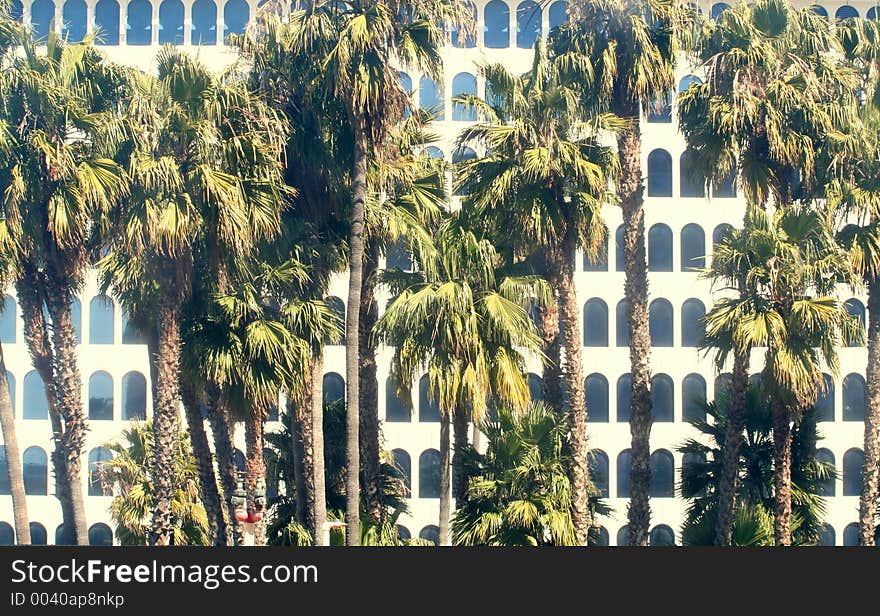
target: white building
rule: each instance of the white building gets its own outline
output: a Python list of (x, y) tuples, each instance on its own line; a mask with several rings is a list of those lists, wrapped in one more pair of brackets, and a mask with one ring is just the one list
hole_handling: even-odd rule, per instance
[[(694, 396), (714, 397), (716, 375), (710, 360), (696, 352), (696, 321), (712, 303), (709, 284), (689, 269), (711, 253), (711, 240), (725, 226), (741, 222), (744, 205), (730, 186), (707, 196), (686, 180), (681, 156), (686, 144), (677, 130), (674, 106), (668, 115), (643, 118), (643, 164), (646, 180), (646, 220), (649, 266), (653, 386), (655, 422), (651, 437), (654, 492), (651, 502), (654, 543), (680, 542), (679, 529), (686, 503), (674, 495), (682, 457), (675, 449), (694, 431), (685, 421), (694, 411)], [(104, 48), (111, 59), (154, 70), (157, 46), (167, 43), (182, 45), (217, 70), (235, 58), (235, 50), (223, 44), (227, 32), (241, 32), (263, 2), (239, 0), (63, 0), (17, 0), (22, 15), (40, 35), (62, 23), (61, 32), (73, 41), (99, 29), (104, 37)], [(603, 266), (589, 266), (577, 255), (577, 287), (584, 315), (584, 370), (590, 414), (590, 447), (600, 451), (598, 458), (613, 516), (599, 520), (610, 545), (616, 545), (626, 523), (628, 451), (628, 353), (623, 296), (622, 256), (619, 250), (607, 255)], [(121, 308), (99, 294), (95, 277), (90, 277), (76, 304), (81, 338), (79, 357), (84, 399), (90, 419), (83, 463), (100, 459), (99, 445), (115, 438), (131, 419), (151, 414), (146, 349), (127, 328)], [(541, 9), (534, 1), (474, 0), (479, 21), (476, 40), (444, 50), (444, 82), (436, 83), (418, 74), (401, 74), (416, 103), (428, 108), (443, 105), (435, 131), (442, 137), (432, 154), (453, 161), (464, 154), (453, 154), (453, 139), (472, 117), (451, 105), (452, 96), (468, 92), (485, 93), (475, 64), (484, 60), (501, 62), (514, 70), (524, 71), (531, 65), (533, 42), (565, 19), (566, 1), (560, 0)], [(820, 404), (821, 457), (835, 463), (839, 476), (828, 500), (828, 528), (822, 543), (841, 545), (856, 544), (865, 403), (865, 348), (848, 348), (841, 351), (841, 372)], [(52, 444), (42, 383), (30, 363), (14, 298), (10, 290), (0, 322), (0, 334), (10, 375), (34, 541), (52, 542), (62, 518), (47, 460)], [(410, 514), (400, 521), (412, 535), (435, 535), (438, 511), (438, 418), (422, 400), (410, 414), (388, 393), (389, 349), (379, 349), (379, 405), (386, 445), (411, 472)], [(82, 480), (91, 537), (97, 544), (110, 540), (109, 499), (85, 475)], [(850, 4), (828, 0), (815, 7), (832, 17), (877, 16), (876, 2), (855, 0)], [(0, 545), (12, 542), (12, 507), (3, 454), (0, 470)], [(344, 346), (327, 347), (325, 392), (343, 392)], [(332, 282), (331, 295), (346, 298), (347, 279), (340, 275)], [(620, 228), (620, 209), (608, 208), (605, 214), (610, 231)], [(696, 78), (685, 65), (676, 72), (679, 88)], [(701, 0), (701, 10), (713, 16), (728, 5)], [(864, 298), (854, 298), (850, 305), (864, 317)], [(761, 366), (761, 357), (756, 353), (751, 365)], [(537, 361), (531, 371), (541, 374)]]

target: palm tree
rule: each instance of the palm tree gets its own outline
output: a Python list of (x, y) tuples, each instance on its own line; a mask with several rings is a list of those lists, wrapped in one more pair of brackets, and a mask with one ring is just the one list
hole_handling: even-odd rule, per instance
[(528, 405), (530, 398), (525, 378), (523, 353), (538, 352), (541, 344), (526, 311), (530, 296), (547, 294), (538, 278), (506, 275), (499, 268), (502, 260), (489, 242), (464, 226), (460, 217), (454, 216), (437, 228), (434, 254), (417, 254), (419, 271), (411, 273), (388, 270), (379, 279), (390, 286), (394, 299), (376, 324), (375, 332), (378, 339), (394, 347), (391, 374), (402, 400), (410, 401), (410, 388), (421, 370), (427, 368), (429, 396), (438, 402), (441, 425), (440, 448), (440, 544), (448, 545), (450, 474), (449, 426), (453, 417), (470, 417), (478, 423), (486, 412), (488, 400), (493, 400), (521, 410)]
[(26, 498), (23, 479), (22, 466), (15, 426), (14, 416), (2, 346), (0, 344), (0, 428), (2, 432), (12, 503), (16, 537), (17, 544), (23, 545), (31, 543), (29, 521)]
[[(704, 23), (696, 59), (707, 75), (704, 84), (693, 84), (679, 96), (679, 122), (702, 177), (714, 183), (733, 177), (751, 206), (785, 208), (794, 201), (811, 197), (822, 184), (821, 171), (826, 168), (817, 162), (828, 144), (839, 137), (855, 119), (851, 113), (856, 76), (844, 66), (841, 46), (831, 32), (829, 22), (808, 9), (796, 11), (782, 0), (762, 0), (725, 10), (716, 24)], [(730, 439), (725, 454), (727, 462), (720, 491), (721, 495), (716, 540), (719, 545), (729, 545), (737, 479), (735, 471), (750, 347), (743, 345), (744, 339), (730, 339), (712, 341), (726, 350), (716, 358), (722, 360), (731, 353), (734, 358), (734, 403), (729, 417)], [(736, 292), (745, 293), (744, 271), (733, 261), (725, 272), (713, 267), (712, 276), (721, 276)]]
[[(104, 445), (113, 455), (112, 459), (101, 464), (98, 470), (102, 483), (113, 491), (114, 497), (110, 507), (111, 516), (116, 524), (115, 536), (120, 545), (150, 545), (152, 532), (151, 517), (153, 505), (152, 493), (158, 483), (152, 477), (151, 470), (155, 468), (152, 459), (155, 454), (152, 421), (133, 425), (122, 432), (122, 440)], [(207, 516), (200, 499), (200, 485), (196, 466), (187, 435), (182, 432), (176, 432), (172, 441), (173, 474), (171, 478), (172, 494), (170, 545), (210, 545)]]
[(692, 17), (683, 4), (673, 0), (585, 0), (571, 4), (571, 24), (560, 29), (552, 44), (559, 55), (569, 59), (570, 79), (582, 80), (589, 76), (590, 87), (583, 99), (584, 108), (598, 106), (627, 121), (627, 125), (616, 133), (620, 169), (616, 187), (624, 224), (625, 296), (628, 307), (632, 393), (630, 419), (632, 438), (631, 496), (628, 513), (630, 545), (647, 545), (650, 522), (649, 492), (650, 476), (649, 458), (651, 422), (650, 369), (649, 365), (650, 341), (648, 322), (648, 287), (645, 245), (640, 119), (641, 111), (665, 104), (674, 85), (674, 62), (690, 27)]
[(82, 285), (88, 265), (94, 229), (104, 213), (126, 194), (125, 174), (111, 158), (116, 136), (107, 130), (115, 99), (123, 82), (119, 70), (105, 62), (89, 41), (68, 45), (51, 32), (44, 44), (36, 42), (29, 29), (5, 24), (4, 33), (12, 36), (20, 53), (4, 56), (1, 88), (5, 95), (1, 109), (3, 158), (0, 164), (0, 184), (4, 193), (3, 242), (7, 257), (13, 264), (16, 288), (21, 298), (29, 349), (46, 387), (56, 445), (52, 458), (67, 532), (81, 545), (88, 542), (81, 484), (81, 461), (86, 425), (81, 396), (81, 382), (76, 356), (76, 336), (71, 313), (74, 292)]
[(612, 149), (598, 144), (599, 131), (621, 127), (611, 114), (586, 116), (579, 104), (577, 86), (560, 69), (559, 59), (549, 56), (542, 42), (537, 42), (532, 70), (523, 75), (513, 75), (499, 64), (480, 67), (492, 95), (488, 102), (472, 95), (455, 100), (456, 104), (474, 106), (482, 120), (460, 134), (458, 146), (485, 148), (487, 155), (461, 164), (457, 185), (469, 192), (463, 207), (483, 219), (487, 229), (516, 230), (515, 249), (521, 259), (534, 255), (537, 246), (547, 267), (541, 268), (556, 295), (564, 356), (564, 376), (571, 422), (573, 517), (579, 543), (586, 546), (590, 524), (588, 506), (588, 469), (586, 435), (587, 412), (583, 389), (580, 311), (574, 287), (572, 255), (578, 247), (595, 257), (605, 238), (605, 226), (601, 217), (601, 206), (612, 199), (607, 187), (616, 165)]
[(775, 538), (777, 545), (790, 545), (792, 509), (792, 423), (801, 422), (824, 386), (820, 360), (835, 374), (838, 369), (838, 347), (843, 343), (858, 341), (862, 334), (858, 321), (847, 313), (844, 304), (835, 298), (836, 285), (854, 283), (845, 253), (837, 246), (831, 233), (834, 211), (800, 204), (777, 209), (773, 215), (752, 206), (747, 213), (744, 228), (733, 233), (716, 247), (714, 258), (721, 263), (736, 263), (746, 286), (737, 290), (740, 295), (719, 300), (706, 317), (706, 336), (710, 344), (720, 340), (719, 353), (723, 354), (725, 341), (732, 340), (739, 348), (766, 347), (762, 381), (772, 411), (774, 456)]
[(154, 391), (154, 490), (153, 542), (165, 546), (171, 539), (171, 447), (178, 420), (182, 317), (185, 300), (193, 293), (193, 263), (198, 250), (203, 250), (221, 289), (224, 265), (243, 257), (280, 232), (280, 214), (286, 205), (288, 192), (282, 181), (281, 157), (287, 133), (287, 124), (239, 80), (224, 79), (210, 73), (203, 65), (178, 49), (164, 48), (158, 56), (158, 78), (136, 73), (131, 80), (131, 94), (124, 102), (125, 115), (121, 123), (128, 141), (119, 156), (131, 179), (132, 200), (111, 219), (120, 228), (108, 254), (100, 263), (121, 298), (144, 281), (159, 281), (156, 304), (158, 337)]

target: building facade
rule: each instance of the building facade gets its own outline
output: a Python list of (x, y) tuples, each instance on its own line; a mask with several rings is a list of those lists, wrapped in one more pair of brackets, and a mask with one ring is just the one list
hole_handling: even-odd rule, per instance
[[(651, 436), (652, 496), (652, 544), (678, 543), (686, 502), (678, 497), (677, 484), (683, 456), (675, 449), (696, 432), (686, 421), (700, 414), (699, 400), (711, 400), (725, 377), (716, 373), (710, 358), (697, 352), (698, 320), (713, 303), (711, 286), (693, 270), (711, 258), (712, 243), (727, 226), (740, 223), (745, 205), (731, 182), (707, 192), (690, 181), (674, 105), (643, 117), (643, 161), (650, 298), (652, 391), (655, 421)], [(590, 413), (589, 438), (595, 461), (596, 479), (614, 513), (598, 520), (603, 541), (612, 546), (625, 542), (630, 437), (628, 332), (625, 317), (621, 214), (615, 207), (605, 209), (610, 248), (598, 265), (576, 254), (578, 298), (583, 309), (584, 376)], [(241, 33), (259, 10), (279, 10), (262, 2), (198, 0), (14, 0), (14, 11), (41, 36), (54, 28), (73, 41), (95, 32), (110, 59), (152, 71), (158, 47), (165, 44), (181, 45), (218, 71), (235, 59), (235, 50), (225, 44), (229, 33)], [(474, 117), (470, 111), (451, 105), (452, 97), (467, 93), (485, 94), (485, 85), (476, 68), (481, 61), (501, 62), (514, 71), (526, 71), (531, 65), (533, 43), (566, 19), (566, 2), (473, 0), (478, 23), (474, 40), (457, 40), (443, 51), (444, 75), (441, 83), (415, 73), (401, 72), (401, 79), (412, 94), (414, 104), (436, 111), (435, 132), (441, 137), (428, 153), (454, 163), (478, 153), (453, 150), (456, 136)], [(95, 276), (90, 276), (74, 308), (80, 336), (79, 358), (89, 425), (83, 465), (90, 470), (109, 454), (101, 445), (118, 437), (129, 421), (151, 416), (146, 347), (127, 323), (121, 307), (100, 293)], [(829, 387), (818, 403), (821, 459), (834, 463), (840, 477), (827, 488), (827, 525), (821, 544), (857, 545), (858, 496), (861, 482), (866, 352), (863, 347), (842, 349), (840, 375), (826, 377)], [(52, 440), (42, 383), (31, 365), (22, 334), (22, 323), (12, 290), (8, 290), (0, 320), (0, 335), (8, 367), (34, 543), (53, 543), (61, 518), (49, 462)], [(397, 400), (388, 381), (391, 349), (378, 349), (379, 405), (385, 444), (409, 475), (411, 487), (410, 512), (400, 520), (404, 533), (436, 538), (439, 495), (439, 412), (427, 399), (425, 382), (414, 383), (412, 411)], [(92, 543), (103, 544), (113, 541), (108, 509), (112, 499), (84, 472), (83, 487)], [(344, 345), (330, 345), (325, 352), (325, 400), (344, 396)], [(878, 17), (876, 1), (831, 2), (794, 2), (838, 19), (854, 16)], [(12, 542), (12, 506), (5, 470), (5, 451), (0, 447), (0, 545)], [(330, 296), (344, 308), (348, 280), (341, 274), (331, 283)], [(681, 90), (700, 75), (682, 62), (675, 75)], [(865, 317), (864, 297), (841, 291), (852, 313)], [(700, 10), (714, 17), (728, 5), (703, 1)], [(530, 385), (540, 392), (540, 363), (531, 363)], [(751, 366), (762, 366), (762, 357), (755, 353)], [(379, 292), (378, 303), (383, 307), (389, 297)], [(266, 429), (279, 424), (273, 415)]]

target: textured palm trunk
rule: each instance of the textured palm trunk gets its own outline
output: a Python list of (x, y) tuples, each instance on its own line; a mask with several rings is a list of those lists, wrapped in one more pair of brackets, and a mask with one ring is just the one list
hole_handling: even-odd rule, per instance
[[(563, 410), (562, 380), (560, 344), (559, 313), (555, 296), (547, 306), (539, 306), (537, 310), (538, 322), (542, 344), (543, 359), (542, 390), (543, 403), (557, 414), (561, 414)], [(557, 284), (558, 273), (549, 265), (550, 259), (547, 249), (541, 249), (538, 267), (541, 274), (555, 291)]]
[(189, 429), (189, 434), (198, 472), (203, 502), (207, 517), (212, 544), (216, 546), (224, 546), (228, 544), (228, 530), (214, 469), (213, 459), (198, 399), (190, 384), (182, 378), (179, 387)]
[[(265, 508), (265, 480), (266, 468), (263, 453), (264, 442), (263, 433), (265, 413), (263, 409), (255, 410), (245, 421), (246, 458), (245, 487), (247, 498), (247, 511), (263, 513)], [(254, 545), (266, 545), (265, 520), (262, 519), (253, 523), (254, 529)]]
[(863, 546), (875, 546), (875, 524), (876, 504), (878, 496), (878, 476), (880, 464), (880, 280), (869, 280), (868, 285), (868, 334), (867, 338), (868, 360), (866, 368), (867, 396), (866, 412), (864, 428), (864, 450), (865, 454), (859, 511), (859, 543)]
[[(290, 417), (291, 439), (291, 448), (295, 487), (295, 509), (297, 522), (306, 527), (314, 535), (314, 523), (309, 514), (312, 491), (306, 468), (304, 444), (303, 440), (310, 438), (307, 433), (311, 426), (310, 412), (311, 396), (310, 378), (309, 385), (299, 400), (288, 399), (288, 410)], [(303, 423), (308, 422), (305, 431)], [(303, 405), (308, 405), (306, 412)]]
[(41, 285), (32, 269), (25, 267), (22, 277), (16, 281), (16, 292), (24, 323), (24, 335), (32, 362), (44, 385), (54, 445), (51, 458), (55, 480), (55, 493), (62, 511), (62, 532), (58, 540), (62, 545), (76, 544), (76, 527), (73, 521), (73, 509), (70, 496), (66, 459), (62, 438), (64, 429), (58, 409), (52, 365), (53, 353), (43, 310), (43, 301), (40, 289)]
[(232, 433), (233, 428), (228, 419), (227, 411), (221, 397), (221, 393), (214, 383), (208, 382), (206, 386), (206, 401), (208, 420), (211, 427), (217, 470), (220, 477), (220, 485), (222, 489), (224, 505), (232, 532), (232, 545), (243, 545), (244, 525), (236, 519), (232, 498), (238, 484)]
[(1, 344), (0, 347), (0, 428), (2, 432), (5, 450), (12, 502), (16, 538), (18, 545), (27, 545), (31, 543), (26, 497), (23, 480), (23, 472), (15, 425), (13, 409), (7, 378), (5, 361)]
[(46, 303), (52, 324), (51, 335), (54, 353), (53, 358), (54, 386), (56, 391), (58, 411), (63, 423), (62, 448), (65, 457), (70, 504), (78, 545), (88, 545), (88, 524), (86, 519), (81, 480), (83, 450), (87, 428), (81, 393), (82, 386), (76, 354), (76, 335), (71, 315), (72, 296), (70, 292), (70, 286), (62, 275), (47, 274)]
[(323, 356), (320, 350), (313, 358), (311, 373), (311, 401), (312, 463), (308, 471), (312, 482), (313, 508), (311, 515), (314, 521), (314, 545), (324, 545), (323, 527), (327, 520), (325, 467), (323, 418), (324, 414), (323, 401)]
[(449, 546), (449, 532), (451, 499), (450, 480), (450, 419), (448, 411), (441, 414), (440, 429), (440, 488), (439, 511), (439, 546)]
[(620, 94), (616, 112), (622, 117), (634, 120), (631, 127), (619, 133), (617, 141), (621, 167), (618, 190), (622, 211), (624, 230), (625, 296), (629, 304), (628, 321), (630, 332), (629, 354), (632, 389), (630, 416), (631, 444), (631, 493), (628, 514), (630, 545), (647, 546), (650, 526), (650, 434), (652, 426), (649, 359), (650, 353), (650, 338), (648, 314), (648, 286), (645, 243), (645, 232), (641, 162), (641, 136), (638, 122), (639, 114), (638, 103), (629, 99), (628, 94)]
[(173, 536), (173, 514), (172, 510), (174, 466), (174, 439), (179, 420), (179, 365), (181, 346), (180, 321), (180, 301), (169, 297), (159, 306), (158, 325), (158, 346), (156, 358), (156, 369), (155, 398), (153, 404), (153, 461), (151, 471), (153, 494), (153, 508), (151, 530), (151, 545), (170, 546)]
[(588, 416), (585, 400), (582, 360), (582, 342), (580, 322), (580, 312), (574, 282), (574, 274), (569, 256), (575, 248), (574, 239), (570, 236), (557, 254), (556, 267), (559, 273), (557, 290), (559, 311), (565, 357), (564, 378), (567, 396), (571, 427), (569, 442), (570, 472), (572, 487), (572, 520), (579, 545), (586, 546), (591, 522), (589, 507), (589, 475), (587, 437), (586, 433)]
[(360, 307), (359, 336), (360, 354), (359, 369), (360, 413), (360, 459), (361, 483), (365, 510), (374, 523), (380, 523), (383, 515), (380, 488), (379, 457), (379, 422), (377, 368), (375, 353), (376, 349), (370, 335), (378, 318), (378, 309), (374, 296), (375, 276), (378, 260), (378, 251), (374, 242), (368, 242), (364, 262), (363, 280)]
[(452, 485), (452, 491), (455, 501), (456, 509), (460, 509), (465, 503), (467, 498), (468, 478), (461, 468), (459, 459), (468, 444), (468, 433), (469, 413), (463, 406), (457, 406), (453, 414), (453, 461), (452, 468), (453, 472)]
[(356, 546), (360, 545), (360, 455), (359, 444), (360, 404), (359, 397), (360, 327), (361, 293), (363, 282), (364, 248), (364, 227), (368, 150), (366, 120), (356, 111), (350, 114), (354, 133), (354, 151), (352, 175), (352, 199), (350, 217), (349, 258), (349, 288), (345, 329), (346, 351), (346, 503), (346, 546)]
[(737, 352), (735, 356), (732, 375), (733, 379), (727, 416), (727, 423), (724, 442), (721, 453), (722, 465), (718, 491), (718, 506), (715, 533), (715, 546), (731, 546), (736, 493), (738, 488), (741, 449), (745, 419), (745, 408), (748, 385), (749, 357), (748, 352), (742, 353)]
[(790, 420), (791, 414), (788, 407), (780, 398), (776, 397), (772, 403), (774, 466), (775, 508), (774, 525), (775, 545), (780, 546), (791, 546), (791, 528), (792, 506), (791, 476), (792, 436)]

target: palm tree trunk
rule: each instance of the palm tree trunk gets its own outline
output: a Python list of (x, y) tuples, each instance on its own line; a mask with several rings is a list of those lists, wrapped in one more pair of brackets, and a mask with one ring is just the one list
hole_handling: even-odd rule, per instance
[(217, 467), (220, 477), (220, 483), (223, 493), (224, 504), (232, 530), (232, 545), (238, 546), (243, 544), (244, 530), (243, 524), (236, 520), (232, 498), (237, 486), (237, 471), (235, 463), (232, 429), (227, 417), (227, 412), (216, 383), (209, 381), (206, 385), (206, 400), (208, 420), (211, 428)]
[(745, 420), (745, 408), (748, 385), (749, 355), (747, 351), (744, 353), (736, 352), (732, 374), (733, 378), (727, 416), (725, 439), (721, 453), (722, 465), (718, 491), (718, 503), (715, 533), (715, 546), (731, 546), (736, 492), (738, 488), (740, 461), (740, 451), (743, 439), (743, 432)]
[(73, 508), (71, 503), (66, 459), (62, 438), (64, 428), (59, 413), (52, 366), (53, 354), (44, 313), (40, 281), (34, 270), (25, 266), (23, 275), (15, 284), (24, 323), (24, 335), (32, 362), (44, 385), (53, 437), (54, 447), (51, 457), (55, 480), (55, 494), (60, 504), (62, 515), (62, 535), (56, 539), (63, 545), (76, 544), (76, 527), (73, 520)]
[[(555, 296), (548, 306), (537, 306), (540, 334), (542, 342), (543, 361), (542, 395), (544, 404), (558, 414), (563, 413), (562, 378), (559, 327), (559, 313)], [(549, 257), (546, 249), (541, 249), (538, 264), (540, 272), (554, 290), (558, 287), (558, 274), (549, 263)]]
[(557, 293), (565, 357), (564, 379), (567, 392), (571, 426), (571, 432), (569, 440), (570, 454), (570, 471), (572, 486), (572, 520), (579, 545), (586, 546), (591, 522), (589, 507), (589, 477), (587, 435), (587, 411), (585, 400), (582, 360), (582, 342), (580, 322), (580, 311), (574, 286), (574, 278), (572, 266), (569, 256), (575, 248), (573, 237), (569, 237), (557, 255), (556, 264), (559, 273)]
[[(245, 422), (246, 460), (245, 485), (248, 503), (247, 507), (248, 511), (263, 513), (265, 506), (265, 480), (266, 468), (263, 453), (263, 433), (265, 413), (262, 409), (254, 409)], [(261, 520), (254, 523), (254, 545), (266, 545), (265, 520)]]
[(31, 543), (26, 497), (24, 488), (22, 464), (17, 438), (11, 398), (7, 378), (5, 361), (1, 344), (0, 347), (0, 428), (2, 432), (5, 449), (12, 501), (16, 537), (18, 545), (27, 545)]
[(650, 434), (652, 425), (649, 364), (650, 340), (648, 313), (648, 286), (646, 261), (641, 158), (641, 142), (638, 103), (622, 92), (616, 110), (621, 117), (633, 119), (632, 126), (618, 134), (618, 150), (621, 168), (618, 187), (624, 226), (625, 297), (629, 305), (628, 320), (630, 335), (629, 353), (632, 388), (630, 416), (631, 442), (631, 493), (628, 515), (630, 545), (647, 546), (650, 523)]
[(198, 399), (192, 387), (185, 378), (182, 378), (179, 387), (189, 429), (189, 433), (200, 482), (203, 502), (207, 516), (212, 544), (216, 546), (224, 546), (228, 544), (228, 531), (214, 469), (213, 459)]
[(307, 470), (311, 476), (313, 500), (313, 510), (310, 515), (314, 521), (315, 532), (314, 537), (314, 545), (320, 546), (324, 544), (323, 528), (327, 520), (325, 477), (324, 433), (323, 420), (324, 413), (323, 402), (323, 356), (322, 351), (318, 351), (313, 358), (311, 374), (312, 385), (311, 405), (312, 459), (311, 468)]
[(774, 532), (776, 546), (791, 546), (791, 520), (792, 514), (791, 455), (792, 435), (790, 421), (790, 413), (787, 406), (779, 397), (775, 397), (772, 404), (774, 463), (775, 505)]
[(352, 177), (352, 200), (350, 216), (349, 257), (349, 288), (345, 329), (346, 351), (346, 459), (347, 466), (346, 485), (346, 546), (358, 546), (360, 542), (360, 474), (359, 427), (360, 421), (359, 350), (361, 295), (363, 283), (364, 248), (364, 227), (368, 150), (367, 136), (365, 119), (355, 110), (350, 115), (354, 136), (354, 151)]
[(360, 307), (359, 338), (360, 357), (359, 366), (360, 414), (360, 468), (365, 511), (376, 524), (380, 523), (383, 513), (380, 490), (379, 455), (379, 422), (377, 368), (374, 345), (371, 339), (371, 334), (378, 317), (378, 310), (374, 297), (375, 274), (378, 261), (378, 250), (374, 242), (367, 242)]
[(61, 275), (56, 276), (49, 273), (47, 277), (46, 294), (46, 304), (53, 325), (52, 330), (53, 362), (58, 410), (64, 425), (61, 441), (66, 461), (67, 480), (73, 521), (76, 532), (78, 545), (88, 545), (88, 525), (86, 520), (81, 477), (82, 456), (87, 428), (81, 393), (82, 384), (76, 354), (76, 335), (71, 316), (72, 297), (69, 285)]
[(859, 543), (863, 546), (875, 546), (875, 525), (876, 503), (878, 495), (878, 476), (880, 464), (880, 279), (868, 280), (868, 360), (866, 368), (867, 394), (866, 414), (864, 428), (864, 450), (865, 454), (859, 512)]
[[(310, 410), (311, 398), (310, 385), (308, 391), (304, 391), (301, 400), (288, 399), (288, 409), (291, 424), (291, 447), (295, 487), (295, 508), (297, 522), (310, 530), (314, 534), (314, 525), (309, 513), (312, 495), (305, 458), (304, 441), (309, 438), (308, 434), (304, 434), (311, 426), (310, 413), (306, 413), (303, 408), (306, 404)], [(307, 421), (308, 425), (304, 426)]]
[(451, 502), (450, 477), (450, 419), (448, 411), (441, 414), (440, 427), (440, 489), (439, 512), (439, 545), (448, 547), (449, 541), (450, 508)]
[(452, 490), (455, 501), (456, 509), (461, 508), (465, 503), (467, 496), (468, 478), (461, 468), (459, 459), (468, 443), (468, 433), (469, 413), (464, 407), (459, 406), (454, 410), (453, 419), (453, 469)]

